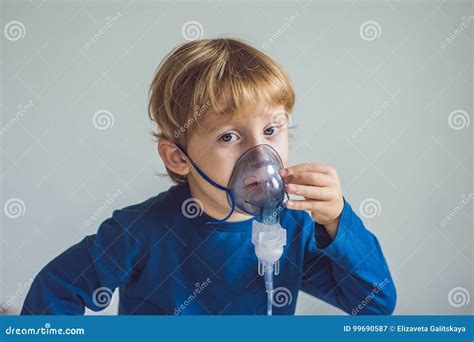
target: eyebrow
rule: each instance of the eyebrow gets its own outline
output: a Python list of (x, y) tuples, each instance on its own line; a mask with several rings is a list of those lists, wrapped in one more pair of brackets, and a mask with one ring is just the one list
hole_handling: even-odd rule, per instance
[(220, 128), (224, 128), (226, 126), (230, 126), (231, 124), (231, 122), (225, 124), (225, 126), (220, 124), (220, 122), (215, 122), (215, 123), (209, 126), (205, 126), (205, 129), (208, 134), (214, 133), (214, 132), (219, 130)]
[[(221, 124), (222, 119), (220, 119), (226, 115), (224, 114), (221, 116), (217, 114), (213, 114), (211, 120), (209, 120), (209, 116), (204, 120), (200, 123), (201, 126), (206, 132), (208, 134), (212, 133), (221, 127), (225, 126)], [(267, 111), (265, 110), (258, 115), (263, 116), (270, 116), (272, 115), (272, 111)], [(231, 126), (234, 122), (233, 118), (230, 118), (229, 120), (223, 123), (227, 126)], [(233, 115), (229, 113), (232, 117), (236, 116), (234, 115)]]
[[(211, 120), (209, 120), (209, 116), (204, 120), (201, 123), (202, 128), (207, 132), (205, 133), (212, 133), (218, 129), (224, 126), (222, 122), (221, 116), (214, 114)], [(226, 125), (231, 125), (233, 121), (232, 118), (224, 123)]]

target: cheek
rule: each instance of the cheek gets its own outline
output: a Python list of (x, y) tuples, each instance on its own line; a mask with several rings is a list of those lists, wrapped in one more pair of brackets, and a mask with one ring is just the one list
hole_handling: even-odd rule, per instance
[(282, 155), (282, 159), (283, 167), (286, 168), (288, 167), (288, 158), (287, 156), (283, 157)]
[(225, 187), (226, 187), (228, 183), (235, 163), (229, 156), (221, 155), (213, 153), (209, 153), (204, 159), (207, 161), (203, 165), (204, 172), (213, 180), (217, 183)]
[(280, 156), (281, 159), (284, 167), (287, 167), (288, 165), (289, 144), (289, 143), (287, 138), (284, 139), (281, 139), (279, 142), (274, 145), (273, 146)]
[[(237, 151), (224, 150), (206, 138), (202, 138), (199, 136), (195, 136), (190, 139), (188, 145), (188, 153), (192, 156), (197, 156), (195, 161), (196, 163), (208, 177), (218, 184), (226, 187), (230, 178), (233, 167), (235, 164), (235, 160), (238, 158)], [(207, 183), (208, 182), (204, 179), (196, 172), (196, 176), (198, 181), (205, 186), (203, 182)], [(208, 185), (220, 192), (222, 192), (211, 185)]]
[(282, 159), (283, 166), (286, 167), (288, 166), (288, 154), (289, 150), (288, 148), (288, 144), (287, 144), (280, 150), (282, 151), (279, 151), (281, 159)]

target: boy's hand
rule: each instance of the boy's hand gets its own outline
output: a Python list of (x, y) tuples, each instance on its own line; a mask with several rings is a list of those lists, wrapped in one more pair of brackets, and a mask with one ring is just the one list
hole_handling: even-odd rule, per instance
[(339, 219), (344, 205), (339, 178), (336, 172), (333, 168), (326, 165), (314, 163), (301, 164), (281, 170), (280, 173), (284, 181), (287, 185), (287, 190), (289, 194), (303, 196), (304, 200), (290, 200), (286, 202), (286, 207), (290, 209), (303, 210), (309, 210), (314, 221), (324, 226), (329, 235), (334, 239), (336, 235), (339, 223)]

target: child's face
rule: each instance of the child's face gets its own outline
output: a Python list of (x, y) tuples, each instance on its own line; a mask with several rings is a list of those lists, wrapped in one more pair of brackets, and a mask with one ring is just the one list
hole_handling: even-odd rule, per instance
[[(255, 146), (262, 144), (267, 144), (273, 147), (279, 154), (286, 168), (288, 157), (288, 129), (284, 115), (284, 110), (282, 106), (266, 106), (262, 105), (242, 107), (238, 114), (231, 116), (223, 116), (210, 112), (201, 120), (196, 121), (197, 127), (189, 139), (187, 151), (196, 164), (213, 180), (223, 186), (227, 186), (236, 161), (243, 153)], [(218, 218), (225, 216), (230, 209), (225, 192), (214, 187), (201, 177), (192, 166), (188, 178), (193, 197), (197, 198), (203, 202), (204, 210), (209, 214)], [(241, 220), (247, 217), (235, 212), (229, 220)]]

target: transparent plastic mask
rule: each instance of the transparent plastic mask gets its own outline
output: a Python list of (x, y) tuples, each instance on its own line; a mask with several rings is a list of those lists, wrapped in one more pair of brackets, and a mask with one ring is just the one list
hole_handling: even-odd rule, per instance
[[(283, 167), (281, 159), (277, 152), (270, 145), (262, 144), (254, 147), (245, 152), (236, 162), (227, 187), (234, 194), (235, 206), (236, 210), (241, 213), (255, 216), (260, 215), (264, 218), (274, 213), (283, 202), (285, 195), (285, 186), (279, 172)], [(231, 199), (228, 194), (228, 200), (231, 205)]]

